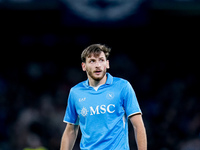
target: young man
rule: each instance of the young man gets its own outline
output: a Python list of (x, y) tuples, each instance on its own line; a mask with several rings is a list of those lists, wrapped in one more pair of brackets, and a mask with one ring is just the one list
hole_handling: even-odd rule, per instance
[(109, 64), (108, 57), (111, 49), (104, 45), (98, 44), (92, 44), (85, 49), (81, 54), (82, 64), (82, 69), (86, 72), (88, 79), (82, 82), (71, 88), (68, 99), (68, 104), (64, 118), (64, 122), (68, 123), (63, 134), (61, 142), (61, 150), (72, 150), (78, 133), (79, 125), (82, 135), (80, 145), (80, 150), (129, 150), (128, 127), (128, 120), (129, 118), (133, 126), (138, 150), (147, 150), (147, 142), (146, 133), (144, 125), (140, 108), (134, 91), (131, 85), (128, 81), (121, 78), (114, 77), (107, 73), (107, 69), (109, 68)]

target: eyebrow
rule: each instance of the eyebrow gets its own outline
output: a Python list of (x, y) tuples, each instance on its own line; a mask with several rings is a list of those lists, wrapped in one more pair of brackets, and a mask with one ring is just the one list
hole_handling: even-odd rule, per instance
[(95, 58), (97, 57), (93, 58), (89, 57), (91, 58), (88, 58), (88, 60), (92, 60), (101, 59), (107, 59), (103, 57)]

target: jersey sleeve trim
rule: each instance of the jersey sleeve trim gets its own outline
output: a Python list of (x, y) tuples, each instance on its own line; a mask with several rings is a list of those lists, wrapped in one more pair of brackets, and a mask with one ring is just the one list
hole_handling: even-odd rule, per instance
[(136, 112), (131, 114), (127, 117), (130, 118), (132, 116), (139, 114), (143, 115), (142, 114), (141, 112)]
[(73, 123), (63, 120), (64, 123), (66, 123), (74, 125), (78, 125), (80, 124), (74, 123)]

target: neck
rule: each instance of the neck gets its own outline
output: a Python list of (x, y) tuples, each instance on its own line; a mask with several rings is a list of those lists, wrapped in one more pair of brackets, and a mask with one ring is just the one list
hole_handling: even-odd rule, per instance
[(106, 73), (103, 78), (100, 80), (95, 80), (89, 76), (88, 77), (89, 81), (89, 85), (93, 87), (96, 87), (102, 85), (106, 83), (107, 78)]

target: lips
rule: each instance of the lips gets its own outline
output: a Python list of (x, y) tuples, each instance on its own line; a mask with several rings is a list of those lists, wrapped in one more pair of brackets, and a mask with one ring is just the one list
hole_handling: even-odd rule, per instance
[(101, 70), (97, 70), (93, 72), (96, 74), (98, 74), (102, 72)]

